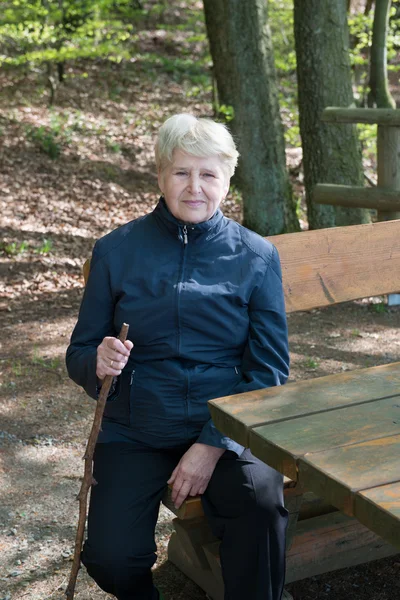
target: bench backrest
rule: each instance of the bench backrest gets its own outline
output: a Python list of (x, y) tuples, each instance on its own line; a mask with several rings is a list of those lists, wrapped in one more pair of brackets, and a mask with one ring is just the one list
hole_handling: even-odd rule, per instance
[[(280, 255), (287, 313), (299, 311), (367, 297), (400, 292), (400, 220), (372, 224), (341, 227), (272, 236), (268, 238), (277, 248)], [(86, 283), (90, 268), (90, 260), (86, 260), (83, 270)]]
[(367, 297), (400, 292), (400, 220), (370, 224), (332, 228), (273, 236), (268, 238), (277, 248), (281, 258), (283, 282), (287, 312), (299, 311)]

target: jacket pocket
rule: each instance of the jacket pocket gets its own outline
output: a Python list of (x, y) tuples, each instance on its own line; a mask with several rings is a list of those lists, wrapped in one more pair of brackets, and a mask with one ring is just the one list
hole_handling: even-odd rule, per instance
[(113, 392), (107, 400), (104, 412), (104, 417), (108, 420), (117, 422), (129, 426), (130, 418), (130, 393), (131, 385), (130, 385), (132, 373), (123, 371), (118, 378)]

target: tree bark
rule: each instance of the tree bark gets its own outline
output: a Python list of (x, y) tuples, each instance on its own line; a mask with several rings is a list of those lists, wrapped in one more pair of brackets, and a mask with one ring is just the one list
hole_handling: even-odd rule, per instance
[(387, 68), (387, 36), (389, 25), (389, 18), (390, 14), (391, 0), (379, 0), (375, 5), (372, 42), (370, 54), (370, 78), (369, 82), (370, 92), (368, 96), (368, 107), (391, 108), (396, 108), (396, 104), (390, 93), (388, 85)]
[(332, 0), (326, 3), (319, 0), (294, 0), (294, 24), (297, 59), (298, 93), (307, 207), (309, 224), (310, 229), (370, 222), (370, 215), (368, 210), (316, 205), (313, 201), (313, 188), (318, 183), (341, 184), (363, 186), (363, 170), (361, 154), (356, 127), (350, 124), (335, 125), (323, 123), (321, 119), (323, 110), (329, 106), (339, 106), (348, 107), (353, 103), (353, 99), (349, 53), (349, 37), (346, 8), (346, 0)]
[(300, 230), (286, 167), (284, 136), (279, 110), (277, 83), (268, 18), (268, 0), (204, 0), (205, 17), (218, 92), (219, 105), (232, 106), (234, 117), (229, 125), (236, 139), (241, 157), (235, 180), (243, 193), (244, 224), (262, 235), (269, 235)]

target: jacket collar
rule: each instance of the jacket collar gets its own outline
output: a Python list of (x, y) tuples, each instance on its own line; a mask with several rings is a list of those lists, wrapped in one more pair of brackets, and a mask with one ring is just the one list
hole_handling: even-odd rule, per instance
[(210, 239), (219, 232), (223, 225), (224, 216), (222, 212), (219, 208), (209, 220), (196, 224), (186, 223), (174, 217), (167, 207), (164, 197), (161, 196), (157, 205), (153, 212), (153, 213), (157, 220), (163, 224), (169, 231), (178, 237), (181, 237), (183, 229), (186, 226), (189, 238), (196, 239), (200, 236), (205, 236), (205, 239)]

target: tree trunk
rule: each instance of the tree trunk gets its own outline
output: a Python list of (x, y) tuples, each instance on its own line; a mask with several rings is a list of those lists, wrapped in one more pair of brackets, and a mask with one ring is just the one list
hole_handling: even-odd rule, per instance
[(314, 186), (319, 183), (354, 185), (358, 186), (363, 185), (363, 171), (360, 147), (355, 126), (344, 124), (336, 125), (322, 123), (321, 118), (322, 111), (328, 106), (337, 106), (348, 107), (353, 103), (353, 99), (349, 55), (349, 39), (346, 9), (346, 0), (332, 0), (326, 3), (319, 0), (294, 0), (294, 23), (297, 65), (300, 129), (302, 139), (304, 172), (309, 225), (310, 229), (370, 222), (369, 210), (361, 209), (352, 209), (314, 204), (312, 196)]
[(286, 165), (283, 129), (279, 112), (277, 84), (267, 12), (268, 4), (266, 0), (204, 0), (205, 17), (218, 92), (219, 105), (232, 106), (234, 118), (229, 124), (238, 143), (238, 148), (241, 155), (236, 180), (243, 194), (244, 214), (244, 224), (262, 235), (269, 235), (298, 230), (299, 226), (291, 191)]
[(387, 31), (388, 33), (391, 0), (380, 0), (376, 2), (373, 25), (373, 32), (370, 56), (370, 78), (369, 82), (370, 92), (368, 96), (368, 106), (382, 108), (396, 108), (396, 104), (389, 91), (387, 73)]

